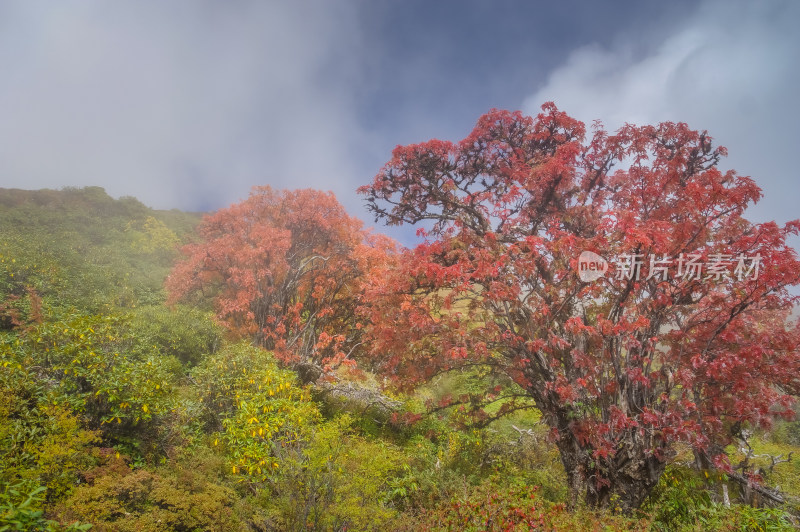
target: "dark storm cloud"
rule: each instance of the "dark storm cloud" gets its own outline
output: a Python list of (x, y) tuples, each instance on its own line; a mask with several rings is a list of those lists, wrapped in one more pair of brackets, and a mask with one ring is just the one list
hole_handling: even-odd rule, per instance
[(644, 124), (670, 120), (684, 122), (696, 129), (707, 129), (718, 143), (729, 148), (729, 157), (723, 162), (724, 168), (735, 168), (740, 174), (752, 176), (764, 191), (764, 199), (748, 212), (757, 221), (777, 219), (781, 223), (800, 217), (796, 198), (800, 190), (800, 175), (793, 160), (799, 143), (800, 104), (796, 96), (800, 77), (797, 60), (800, 55), (800, 36), (795, 27), (800, 17), (800, 3), (788, 1), (755, 2), (712, 0), (686, 12), (685, 19), (676, 24), (662, 26), (660, 39), (634, 31), (622, 32), (612, 45), (589, 44), (574, 50), (563, 64), (551, 72), (543, 86), (526, 100), (525, 110), (534, 114), (542, 102), (552, 99), (563, 110), (589, 123), (599, 118), (612, 130), (627, 122)]
[(366, 126), (379, 132), (379, 137), (399, 143), (415, 142), (437, 136), (452, 138), (465, 135), (480, 115), (493, 107), (517, 109), (534, 88), (538, 87), (551, 70), (564, 63), (572, 50), (591, 43), (610, 46), (618, 32), (634, 30), (657, 36), (662, 23), (679, 20), (686, 2), (631, 2), (619, 9), (610, 9), (608, 3), (573, 1), (545, 4), (519, 1), (511, 2), (406, 0), (402, 2), (365, 2), (361, 14), (365, 37), (371, 45), (365, 57), (368, 62), (368, 82), (373, 97), (358, 107)]

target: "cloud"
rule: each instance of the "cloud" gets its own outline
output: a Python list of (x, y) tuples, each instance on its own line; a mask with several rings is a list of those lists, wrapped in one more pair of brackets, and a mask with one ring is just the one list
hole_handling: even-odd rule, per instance
[(524, 110), (535, 114), (542, 102), (552, 100), (563, 110), (587, 123), (600, 118), (608, 128), (615, 129), (624, 123), (655, 123), (661, 121), (682, 121), (697, 129), (707, 129), (717, 143), (728, 147), (730, 156), (723, 164), (755, 179), (764, 191), (765, 198), (748, 213), (756, 221), (774, 219), (783, 222), (800, 217), (796, 205), (800, 184), (800, 173), (794, 160), (799, 141), (800, 104), (796, 95), (800, 77), (797, 60), (800, 55), (800, 36), (795, 27), (800, 17), (800, 4), (791, 0), (756, 2), (713, 0), (703, 3), (677, 27), (660, 29), (652, 34), (666, 35), (659, 42), (649, 42), (648, 32), (622, 33), (614, 45), (606, 47), (591, 45), (574, 50), (565, 63), (551, 72), (543, 86), (525, 100)]
[(153, 207), (195, 209), (220, 207), (246, 196), (252, 185), (269, 184), (278, 187), (313, 187), (348, 194), (359, 184), (352, 160), (363, 136), (353, 118), (359, 76), (358, 53), (360, 46), (356, 14), (351, 4), (309, 0), (286, 2), (178, 0), (174, 2), (78, 1), (2, 3), (0, 14), (0, 186), (28, 188), (101, 185), (113, 196), (133, 195)]

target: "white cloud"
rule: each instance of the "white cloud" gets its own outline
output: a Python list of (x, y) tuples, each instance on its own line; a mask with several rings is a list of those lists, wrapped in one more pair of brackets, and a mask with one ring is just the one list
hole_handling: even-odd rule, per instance
[(292, 2), (134, 1), (77, 1), (3, 3), (0, 12), (0, 186), (28, 188), (101, 185), (112, 195), (133, 195), (152, 206), (164, 208), (226, 205), (247, 195), (252, 185), (261, 184), (293, 188), (312, 187), (349, 194), (358, 184), (351, 156), (360, 139), (352, 110), (357, 96), (359, 32), (353, 5), (315, 0)]
[(669, 120), (687, 122), (690, 127), (708, 130), (718, 143), (727, 147), (730, 155), (722, 164), (754, 178), (764, 191), (765, 198), (748, 213), (755, 220), (775, 219), (782, 222), (800, 217), (796, 198), (800, 190), (800, 171), (795, 163), (795, 154), (800, 143), (800, 101), (797, 96), (800, 73), (796, 63), (800, 53), (800, 34), (795, 27), (800, 17), (800, 3), (789, 0), (757, 2), (714, 0), (705, 2), (693, 13), (688, 13), (684, 25), (673, 29), (661, 43), (643, 42), (642, 32), (621, 36), (613, 48), (590, 46), (575, 50), (564, 65), (552, 71), (545, 84), (525, 101), (524, 111), (535, 114), (543, 101), (555, 101), (559, 108), (588, 123), (600, 118), (608, 128), (615, 129), (626, 122), (643, 124)]

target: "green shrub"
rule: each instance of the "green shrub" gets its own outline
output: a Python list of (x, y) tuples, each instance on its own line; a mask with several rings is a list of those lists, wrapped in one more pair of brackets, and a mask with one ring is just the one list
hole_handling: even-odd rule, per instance
[(681, 527), (694, 523), (699, 513), (707, 511), (713, 507), (711, 499), (705, 482), (700, 480), (696, 473), (685, 468), (669, 466), (643, 506), (643, 510), (652, 513), (654, 517), (654, 527), (659, 530), (676, 530)]
[(91, 524), (82, 524), (77, 521), (68, 525), (62, 525), (56, 521), (47, 519), (42, 508), (45, 499), (44, 494), (46, 488), (42, 486), (36, 486), (29, 483), (21, 482), (11, 485), (5, 485), (0, 492), (0, 532), (24, 531), (33, 532), (76, 532), (89, 530), (92, 526)]
[(61, 389), (78, 401), (75, 406), (86, 414), (94, 426), (100, 427), (109, 423), (116, 428), (104, 427), (106, 433), (132, 432), (135, 426), (141, 431), (140, 421), (145, 423), (172, 410), (171, 391), (180, 372), (180, 366), (174, 358), (162, 356), (156, 351), (130, 353), (123, 349), (131, 345), (131, 338), (124, 335), (126, 319), (118, 316), (100, 316), (75, 313), (60, 320), (44, 323), (27, 335), (27, 344), (33, 355), (33, 360), (48, 371), (50, 377), (58, 382)]
[(191, 374), (200, 399), (205, 406), (207, 426), (213, 434), (213, 446), (222, 448), (231, 460), (230, 473), (241, 476), (241, 481), (264, 482), (278, 466), (275, 456), (277, 446), (290, 445), (304, 438), (308, 428), (321, 419), (317, 406), (311, 400), (309, 390), (300, 387), (293, 372), (279, 368), (271, 353), (262, 349), (242, 343), (227, 346), (206, 358)]
[(354, 419), (346, 414), (327, 422), (316, 425), (307, 439), (280, 447), (276, 454), (278, 467), (269, 479), (260, 499), (267, 510), (275, 527), (280, 530), (388, 530), (399, 516), (391, 504), (396, 491), (402, 484), (394, 481), (402, 477), (405, 457), (399, 448), (380, 441), (369, 440), (355, 433), (352, 427)]
[(82, 421), (60, 399), (64, 399), (44, 385), (28, 366), (18, 347), (5, 343), (0, 345), (0, 483), (7, 484), (22, 480), (46, 487), (48, 500), (54, 500), (66, 494), (76, 482), (79, 471), (92, 464), (91, 445), (98, 440), (98, 433), (84, 429)]
[(134, 310), (128, 327), (132, 342), (131, 350), (141, 356), (151, 353), (158, 353), (161, 357), (172, 356), (187, 366), (194, 366), (206, 355), (215, 352), (221, 343), (221, 328), (213, 322), (211, 314), (186, 306), (177, 306), (172, 309), (160, 305), (154, 306), (139, 307)]
[[(727, 507), (713, 500), (709, 491), (709, 483), (695, 471), (675, 466), (669, 466), (650, 496), (642, 507), (642, 511), (652, 517), (654, 530), (672, 531), (681, 530), (693, 531), (722, 530), (739, 530), (743, 531), (756, 530), (773, 531), (794, 530), (790, 516), (784, 509), (755, 508), (745, 505), (735, 504)], [(726, 481), (724, 477), (710, 479), (716, 483)]]

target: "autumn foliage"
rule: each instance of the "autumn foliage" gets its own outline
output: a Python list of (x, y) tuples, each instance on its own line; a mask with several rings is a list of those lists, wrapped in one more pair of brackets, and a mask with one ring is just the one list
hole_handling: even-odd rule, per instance
[[(638, 507), (659, 479), (678, 442), (690, 444), (703, 466), (730, 469), (723, 448), (746, 426), (768, 426), (775, 417), (791, 416), (792, 397), (800, 384), (800, 327), (786, 322), (795, 298), (786, 290), (800, 280), (800, 261), (785, 239), (800, 230), (800, 220), (781, 227), (774, 223), (752, 224), (742, 214), (762, 194), (752, 179), (717, 167), (726, 150), (713, 146), (711, 137), (677, 122), (643, 126), (627, 125), (612, 135), (596, 123), (588, 135), (584, 125), (548, 103), (537, 117), (495, 110), (481, 117), (473, 131), (459, 143), (438, 140), (398, 147), (371, 185), (360, 188), (376, 217), (391, 225), (416, 224), (426, 241), (403, 255), (397, 268), (374, 273), (362, 310), (368, 318), (373, 362), (402, 386), (411, 387), (445, 371), (483, 367), (535, 401), (561, 454), (573, 500), (583, 499), (591, 505)], [(610, 262), (609, 272), (591, 283), (580, 280), (578, 258), (588, 250)], [(492, 387), (483, 399), (497, 402), (502, 392)]]
[(248, 199), (206, 217), (199, 228), (200, 242), (188, 245), (183, 249), (184, 259), (177, 264), (166, 283), (172, 301), (202, 297), (213, 297), (218, 319), (237, 335), (254, 338), (256, 344), (271, 350), (284, 362), (309, 372), (307, 379), (317, 378), (324, 369), (350, 360), (359, 345), (359, 327), (354, 318), (363, 273), (386, 259), (391, 244), (387, 239), (367, 234), (358, 220), (348, 215), (332, 194), (311, 190), (279, 191), (264, 187), (255, 189)]

